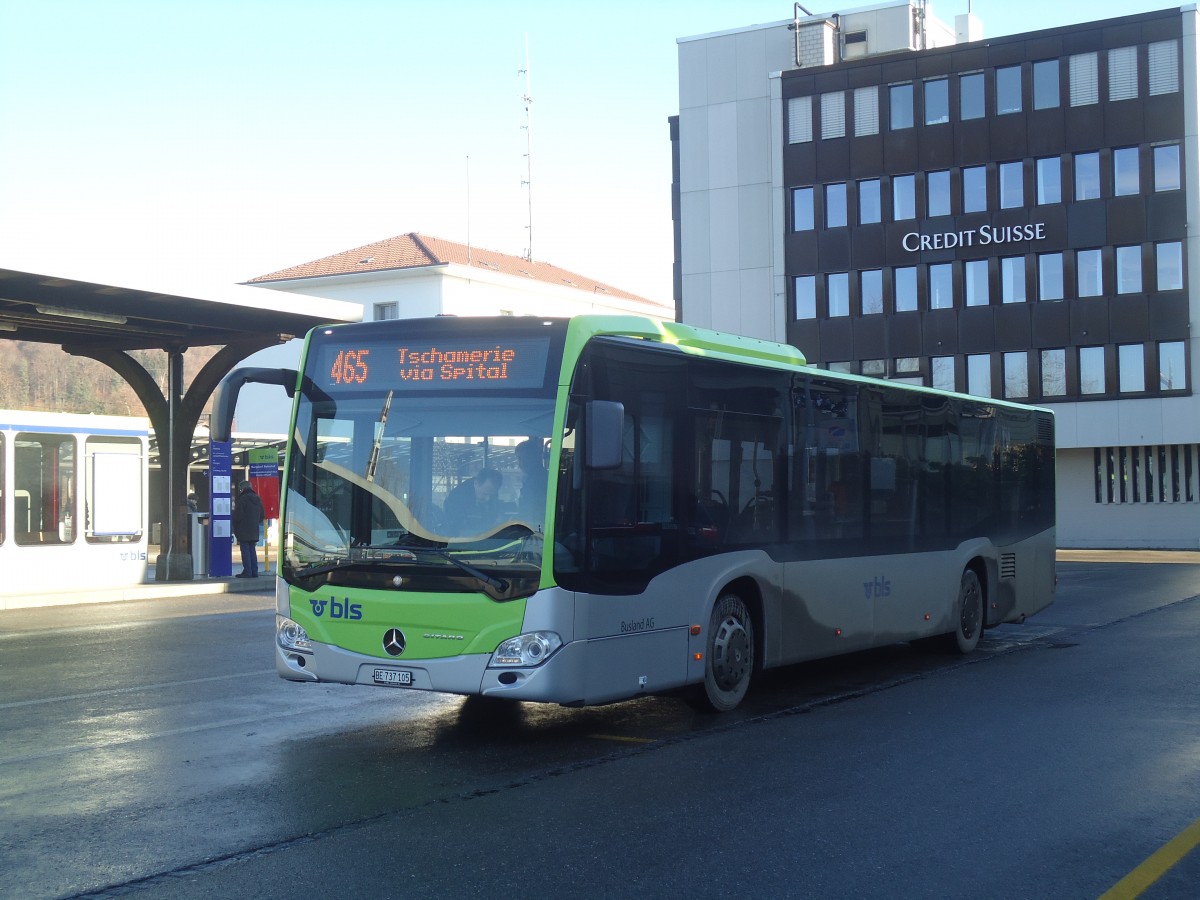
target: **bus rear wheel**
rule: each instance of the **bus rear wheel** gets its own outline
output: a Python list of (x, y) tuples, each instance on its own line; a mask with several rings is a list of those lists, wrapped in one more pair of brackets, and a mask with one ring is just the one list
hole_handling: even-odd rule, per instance
[(984, 601), (983, 590), (977, 573), (974, 569), (966, 568), (962, 575), (956, 607), (956, 629), (952, 634), (947, 636), (947, 649), (966, 655), (972, 653), (978, 645), (983, 628), (984, 616)]
[(753, 673), (755, 645), (754, 624), (746, 604), (736, 593), (725, 593), (716, 603), (710, 617), (706, 646), (704, 679), (702, 684), (696, 685), (690, 698), (693, 706), (706, 711), (724, 712), (736, 708), (745, 696)]

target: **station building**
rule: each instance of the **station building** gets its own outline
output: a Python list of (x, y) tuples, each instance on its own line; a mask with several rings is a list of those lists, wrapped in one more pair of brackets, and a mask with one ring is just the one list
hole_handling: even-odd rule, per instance
[(915, 0), (824, 16), (813, 16), (678, 40), (680, 114), (673, 120), (677, 316), (688, 323), (792, 343), (816, 366), (1047, 406), (1056, 412), (1059, 546), (1194, 548), (1200, 547), (1200, 401), (1194, 383), (1200, 340), (1189, 327), (1200, 311), (1200, 227), (1196, 227), (1200, 164), (1196, 9), (1192, 6), (983, 40), (980, 22), (968, 13), (948, 25), (933, 18), (929, 5)]

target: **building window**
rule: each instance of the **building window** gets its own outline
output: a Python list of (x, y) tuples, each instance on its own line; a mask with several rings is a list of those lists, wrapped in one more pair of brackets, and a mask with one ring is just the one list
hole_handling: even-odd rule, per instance
[(792, 98), (788, 100), (788, 117), (789, 139), (790, 144), (809, 142), (813, 141), (812, 99), (809, 95), (804, 97)]
[(950, 121), (949, 110), (948, 81), (945, 77), (924, 82), (924, 124), (929, 125), (946, 123)]
[(793, 230), (797, 232), (815, 229), (814, 196), (814, 189), (810, 187), (794, 188), (792, 192), (793, 204)]
[(953, 392), (956, 388), (955, 358), (950, 356), (943, 357), (932, 357), (931, 362), (931, 385), (934, 389)]
[(960, 119), (969, 120), (983, 118), (985, 113), (984, 75), (980, 73), (972, 73), (960, 76)]
[(911, 376), (920, 374), (920, 359), (916, 357), (905, 357), (894, 359), (894, 372), (900, 376)]
[(1054, 108), (1060, 106), (1059, 64), (1058, 60), (1046, 60), (1033, 63), (1033, 103), (1034, 109), (1041, 109)]
[(821, 94), (821, 135), (822, 139), (840, 138), (845, 136), (845, 96), (841, 91)]
[(842, 362), (830, 362), (828, 368), (831, 372), (843, 374), (858, 374), (858, 367), (857, 363), (848, 361)]
[(890, 105), (890, 130), (899, 130), (913, 127), (913, 86), (910, 82), (906, 84), (891, 85), (889, 89)]
[(812, 275), (798, 276), (794, 279), (795, 303), (795, 318), (799, 320), (816, 319), (816, 277)]
[(1154, 180), (1155, 192), (1177, 190), (1181, 187), (1179, 145), (1175, 144), (1157, 146), (1153, 148)]
[(857, 182), (859, 216), (859, 224), (869, 224), (881, 222), (881, 192), (879, 179), (869, 179)]
[(1069, 75), (1069, 98), (1070, 106), (1075, 107), (1098, 103), (1099, 98), (1098, 91), (1097, 54), (1093, 52), (1073, 55), (1069, 59), (1068, 71)]
[(1040, 158), (1036, 161), (1037, 201), (1038, 205), (1056, 204), (1061, 203), (1062, 198), (1061, 185), (1061, 162), (1058, 157)]
[(992, 397), (991, 359), (989, 354), (978, 354), (966, 356), (967, 374), (967, 393), (977, 396), (986, 397)]
[(926, 177), (927, 189), (927, 217), (951, 215), (951, 204), (950, 173), (946, 170), (941, 170), (928, 173)]
[(1063, 283), (1063, 257), (1061, 252), (1038, 255), (1039, 301), (1053, 301), (1062, 300), (1064, 296)]
[(1175, 39), (1148, 44), (1148, 53), (1149, 94), (1153, 96), (1177, 92), (1179, 87), (1178, 64), (1178, 43)]
[(1185, 343), (1181, 341), (1159, 342), (1158, 350), (1159, 390), (1166, 391), (1184, 390), (1186, 386), (1185, 359)]
[(1024, 399), (1029, 397), (1028, 355), (1026, 351), (1017, 351), (1003, 353), (1004, 383), (1004, 397), (1010, 399)]
[(374, 321), (394, 320), (399, 318), (398, 306), (398, 302), (374, 303)]
[(1145, 391), (1145, 375), (1144, 348), (1142, 344), (1132, 344), (1118, 346), (1118, 364), (1119, 392), (1124, 393), (1139, 393)]
[(962, 168), (963, 213), (987, 211), (987, 183), (985, 166), (974, 166)]
[(861, 309), (863, 315), (878, 314), (883, 313), (883, 283), (882, 270), (875, 269), (861, 271), (860, 290)]
[(878, 113), (878, 88), (873, 86), (854, 89), (854, 110), (855, 132), (856, 136), (874, 135), (879, 132)]
[(1156, 244), (1156, 258), (1157, 290), (1161, 291), (1174, 290), (1181, 290), (1183, 286), (1183, 271), (1182, 246), (1179, 241)]
[(998, 67), (995, 71), (996, 97), (996, 115), (1019, 113), (1022, 109), (1021, 82), (1021, 66)]
[(929, 303), (931, 309), (949, 309), (953, 307), (953, 288), (952, 263), (930, 265), (928, 269), (929, 285)]
[(861, 366), (861, 374), (872, 377), (881, 378), (886, 376), (886, 359), (872, 359), (870, 360), (863, 360)]
[(1094, 466), (1095, 502), (1103, 504), (1195, 502), (1197, 496), (1195, 458), (1196, 444), (1176, 445), (1098, 447), (1094, 449)]
[(1114, 196), (1125, 196), (1136, 195), (1140, 193), (1140, 173), (1139, 152), (1137, 147), (1114, 149), (1113, 154), (1113, 176)]
[(969, 307), (978, 306), (986, 306), (990, 304), (990, 297), (987, 260), (971, 260), (964, 263), (965, 305)]
[(1104, 347), (1081, 347), (1079, 352), (1080, 393), (1086, 395), (1104, 394), (1105, 390), (1105, 380)]
[(1114, 101), (1134, 99), (1138, 96), (1137, 66), (1137, 55), (1135, 47), (1124, 47), (1108, 50), (1109, 100)]
[(1027, 298), (1026, 292), (1025, 263), (1023, 256), (1001, 258), (1000, 263), (1001, 285), (1001, 299), (1003, 303), (1010, 303), (1025, 302)]
[(1023, 186), (1023, 162), (1013, 162), (1001, 163), (999, 167), (1000, 205), (1001, 209), (1019, 208), (1024, 206)]
[(1066, 389), (1065, 349), (1057, 349), (1041, 350), (1041, 392), (1043, 397), (1065, 396)]
[(1076, 154), (1074, 158), (1075, 176), (1075, 200), (1080, 201), (1099, 198), (1101, 194), (1100, 169), (1099, 154), (1096, 152)]
[(892, 180), (893, 204), (893, 220), (898, 221), (916, 218), (915, 181), (915, 176), (910, 174), (894, 176)]
[(894, 270), (894, 306), (896, 312), (910, 312), (917, 310), (917, 274), (916, 267), (899, 267)]
[(1116, 264), (1116, 293), (1121, 294), (1141, 293), (1143, 289), (1142, 268), (1142, 250), (1140, 246), (1124, 246), (1116, 248), (1115, 254)]
[(1103, 292), (1102, 263), (1102, 255), (1099, 249), (1079, 250), (1076, 255), (1076, 277), (1077, 285), (1076, 296), (1081, 298), (1102, 296)]
[(827, 276), (827, 293), (828, 313), (829, 317), (844, 317), (849, 315), (849, 274), (844, 273), (832, 273)]
[(847, 191), (845, 183), (834, 183), (825, 186), (825, 220), (827, 228), (843, 227), (847, 226)]

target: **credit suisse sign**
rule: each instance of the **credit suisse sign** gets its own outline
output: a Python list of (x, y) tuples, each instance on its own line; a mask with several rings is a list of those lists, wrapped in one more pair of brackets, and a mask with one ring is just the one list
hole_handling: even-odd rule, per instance
[(1043, 240), (1047, 237), (1045, 223), (1031, 223), (1022, 225), (1000, 226), (984, 225), (975, 229), (925, 234), (916, 231), (905, 234), (902, 240), (903, 250), (910, 252), (950, 249), (961, 247), (983, 246)]

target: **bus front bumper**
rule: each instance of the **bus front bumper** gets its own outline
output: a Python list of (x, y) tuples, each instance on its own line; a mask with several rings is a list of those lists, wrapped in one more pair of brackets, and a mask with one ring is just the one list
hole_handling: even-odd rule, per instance
[(462, 694), (479, 694), (525, 701), (577, 703), (583, 696), (580, 674), (586, 644), (579, 642), (566, 644), (540, 666), (489, 668), (492, 654), (475, 654), (433, 659), (381, 659), (351, 652), (329, 645), (313, 642), (309, 652), (303, 653), (276, 646), (276, 671), (285, 680), (311, 683), (326, 682)]

